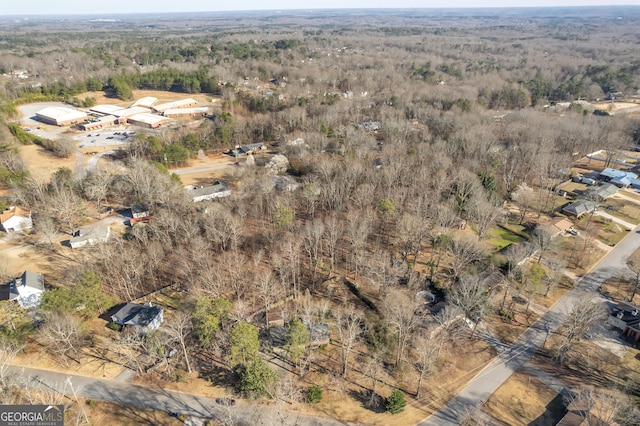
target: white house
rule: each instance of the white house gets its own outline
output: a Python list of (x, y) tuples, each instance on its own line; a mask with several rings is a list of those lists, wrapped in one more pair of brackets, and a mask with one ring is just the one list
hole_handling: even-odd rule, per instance
[(32, 228), (33, 223), (30, 211), (12, 205), (8, 210), (0, 214), (0, 226), (5, 232), (20, 231)]
[(43, 275), (35, 272), (25, 271), (21, 277), (14, 280), (10, 285), (10, 292), (9, 299), (17, 301), (22, 308), (31, 308), (39, 305), (42, 294), (44, 291), (44, 279)]
[(104, 242), (108, 240), (110, 236), (110, 226), (92, 226), (94, 227), (84, 228), (80, 229), (75, 232), (69, 242), (72, 249), (82, 247), (86, 245), (94, 245), (99, 242)]
[(232, 193), (227, 183), (219, 181), (215, 181), (213, 185), (204, 187), (190, 186), (186, 188), (190, 190), (190, 195), (192, 198), (193, 202), (197, 202), (219, 198), (229, 197)]

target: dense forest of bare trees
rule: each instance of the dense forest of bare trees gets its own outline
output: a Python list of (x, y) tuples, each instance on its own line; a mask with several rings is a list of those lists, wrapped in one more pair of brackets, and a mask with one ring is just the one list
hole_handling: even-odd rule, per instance
[[(140, 201), (149, 204), (155, 220), (93, 249), (55, 283), (55, 287), (75, 287), (89, 270), (100, 278), (100, 292), (120, 301), (131, 301), (171, 284), (187, 291), (160, 339), (178, 349), (186, 371), (199, 370), (212, 359), (226, 367), (245, 393), (283, 399), (283, 380), (278, 385), (258, 352), (271, 349), (265, 334), (270, 326), (265, 313), (276, 308), (293, 331), (299, 318), (329, 322), (335, 354), (321, 365), (311, 350), (300, 350), (310, 337), (289, 333), (286, 355), (298, 377), (320, 372), (346, 379), (367, 376), (368, 405), (375, 406), (380, 377), (418, 398), (430, 392), (426, 378), (467, 339), (475, 338), (476, 326), (491, 312), (508, 316), (516, 296), (530, 299), (540, 285), (545, 297), (557, 284), (564, 260), (544, 263), (551, 245), (549, 235), (536, 224), (556, 211), (557, 184), (570, 177), (572, 162), (597, 149), (627, 149), (639, 142), (640, 122), (632, 117), (597, 115), (581, 102), (560, 111), (551, 107), (563, 101), (603, 99), (614, 91), (636, 96), (640, 79), (637, 10), (589, 9), (561, 19), (547, 11), (512, 12), (500, 17), (482, 13), (466, 18), (455, 15), (371, 15), (352, 26), (353, 15), (334, 20), (312, 16), (250, 17), (242, 24), (230, 18), (125, 19), (112, 22), (70, 21), (63, 26), (53, 21), (8, 23), (0, 29), (0, 63), (3, 122), (17, 118), (16, 103), (57, 99), (78, 105), (78, 95), (92, 90), (128, 100), (134, 88), (209, 94), (222, 98), (218, 110), (197, 129), (172, 129), (152, 134), (139, 133), (120, 158), (93, 170), (73, 171), (62, 167), (45, 183), (31, 177), (19, 154), (20, 132), (3, 127), (0, 137), (0, 182), (7, 191), (0, 204), (21, 204), (38, 212), (38, 226), (49, 250), (58, 250), (51, 240), (60, 232), (70, 234), (101, 206), (125, 207)], [(234, 197), (196, 208), (167, 166), (185, 164), (200, 152), (218, 152), (259, 140), (288, 159), (286, 173), (301, 185), (296, 191), (268, 190), (274, 171), (260, 166), (239, 168), (233, 173)], [(73, 307), (62, 307), (50, 301), (45, 327), (37, 331), (64, 363), (72, 362), (80, 347), (90, 344), (80, 329)], [(500, 252), (487, 243), (489, 231), (506, 222), (522, 225), (528, 243)], [(121, 358), (137, 362), (136, 354), (159, 358), (156, 341), (123, 333)], [(439, 314), (427, 312), (415, 295), (422, 290), (448, 304)], [(554, 352), (563, 364), (574, 340), (587, 333), (585, 324)], [(520, 270), (521, 259), (537, 248), (538, 269)], [(30, 79), (19, 80), (11, 74), (26, 69)], [(466, 329), (461, 316), (475, 322), (472, 330)], [(520, 207), (515, 213), (506, 208), (509, 202)], [(300, 137), (304, 144), (287, 143)]]

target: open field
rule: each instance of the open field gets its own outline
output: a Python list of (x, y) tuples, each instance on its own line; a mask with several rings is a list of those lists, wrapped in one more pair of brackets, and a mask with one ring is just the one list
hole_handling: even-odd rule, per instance
[(67, 167), (73, 171), (77, 162), (76, 157), (73, 155), (67, 158), (58, 158), (48, 151), (38, 145), (33, 144), (31, 145), (23, 145), (19, 147), (19, 151), (31, 176), (39, 182), (48, 182), (52, 173), (62, 167)]
[(200, 103), (210, 105), (218, 103), (221, 99), (217, 96), (203, 93), (193, 94), (153, 90), (139, 90), (133, 89), (133, 101), (123, 101), (117, 98), (106, 96), (104, 91), (96, 92), (87, 92), (77, 95), (78, 99), (83, 100), (88, 97), (92, 97), (96, 99), (96, 104), (109, 104), (123, 107), (128, 107), (136, 100), (146, 97), (154, 97), (158, 99), (157, 103), (169, 102), (184, 99), (191, 98)]

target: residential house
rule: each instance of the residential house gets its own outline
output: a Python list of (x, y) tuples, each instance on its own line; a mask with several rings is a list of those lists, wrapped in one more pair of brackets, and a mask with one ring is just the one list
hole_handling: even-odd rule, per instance
[(114, 323), (122, 326), (133, 327), (143, 334), (158, 329), (163, 321), (163, 308), (158, 306), (153, 306), (149, 301), (143, 305), (130, 302), (128, 302), (110, 317)]
[(597, 205), (595, 202), (587, 200), (580, 200), (570, 204), (564, 207), (562, 210), (563, 213), (568, 215), (577, 217), (578, 218), (587, 213), (594, 212), (597, 210)]
[(611, 315), (608, 320), (608, 323), (614, 327), (620, 330), (625, 337), (630, 343), (637, 344), (640, 339), (640, 309), (631, 303), (625, 302), (619, 302), (613, 310)]
[(625, 188), (631, 185), (632, 181), (638, 180), (638, 176), (636, 173), (619, 170), (611, 168), (605, 168), (600, 174), (600, 178), (622, 188)]
[(147, 205), (143, 203), (136, 203), (131, 205), (130, 210), (131, 208), (132, 217), (135, 218), (142, 218), (146, 217), (150, 215), (150, 213), (149, 209)]
[(249, 145), (237, 146), (235, 150), (231, 150), (231, 154), (234, 155), (244, 155), (258, 151), (265, 150), (266, 148), (265, 144), (261, 142), (260, 143), (248, 144)]
[(300, 186), (292, 177), (288, 176), (273, 176), (272, 178), (274, 185), (275, 190), (279, 192), (289, 192), (294, 191)]
[(574, 225), (572, 222), (565, 218), (558, 217), (553, 219), (549, 222), (543, 225), (544, 229), (550, 234), (552, 238), (565, 233), (572, 229)]
[(610, 183), (607, 183), (600, 186), (592, 188), (586, 194), (590, 195), (591, 199), (595, 199), (604, 200), (613, 195), (615, 195), (618, 191), (618, 187)]
[(81, 247), (88, 245), (94, 245), (99, 242), (104, 242), (108, 240), (110, 236), (110, 226), (92, 226), (94, 227), (83, 228), (76, 231), (73, 235), (69, 242), (71, 247), (75, 249)]
[(229, 188), (227, 183), (216, 180), (213, 185), (204, 187), (205, 186), (195, 187), (193, 186), (187, 187), (191, 189), (191, 195), (193, 202), (198, 202), (206, 200), (210, 200), (218, 198), (222, 198), (230, 196), (232, 192)]
[(20, 231), (32, 228), (33, 224), (31, 212), (16, 206), (11, 206), (9, 210), (5, 211), (0, 214), (0, 228), (6, 232)]
[(22, 308), (31, 308), (39, 305), (42, 294), (44, 291), (44, 278), (42, 274), (30, 271), (25, 271), (21, 277), (16, 279), (10, 284), (9, 299), (17, 301)]

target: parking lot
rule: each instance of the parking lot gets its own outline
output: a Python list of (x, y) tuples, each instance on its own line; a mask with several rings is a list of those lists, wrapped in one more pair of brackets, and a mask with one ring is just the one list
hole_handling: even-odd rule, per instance
[(102, 147), (126, 144), (130, 141), (131, 136), (135, 134), (135, 129), (131, 126), (121, 125), (95, 131), (85, 132), (68, 127), (61, 127), (45, 124), (35, 120), (36, 112), (47, 107), (58, 106), (67, 106), (66, 104), (55, 102), (45, 102), (43, 103), (37, 103), (21, 105), (18, 108), (22, 116), (20, 123), (26, 130), (40, 137), (53, 140), (60, 139), (65, 139), (73, 141), (76, 147), (80, 149), (89, 149), (92, 147)]
[(119, 127), (114, 127), (86, 133), (72, 139), (77, 142), (76, 146), (79, 148), (85, 148), (121, 145), (128, 143), (135, 134), (135, 131), (124, 126), (117, 126)]

